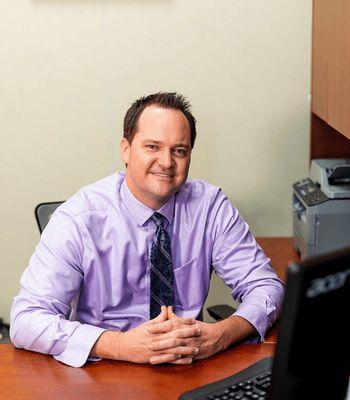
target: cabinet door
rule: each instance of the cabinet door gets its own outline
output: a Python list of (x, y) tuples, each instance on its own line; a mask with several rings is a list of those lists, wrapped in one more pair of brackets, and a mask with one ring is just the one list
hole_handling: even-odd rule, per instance
[(329, 67), (328, 90), (328, 123), (340, 132), (350, 138), (350, 0), (331, 0), (333, 7), (331, 26), (331, 41)]
[(314, 0), (313, 19), (313, 51), (312, 82), (312, 111), (341, 133), (350, 138), (350, 0)]
[(314, 0), (313, 5), (313, 21), (312, 60), (312, 111), (326, 122), (328, 118), (328, 60), (330, 52), (330, 19), (329, 17), (331, 6), (330, 0)]

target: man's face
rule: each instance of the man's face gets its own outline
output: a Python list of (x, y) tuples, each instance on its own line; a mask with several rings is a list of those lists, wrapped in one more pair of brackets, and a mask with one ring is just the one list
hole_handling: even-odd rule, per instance
[(121, 142), (121, 155), (124, 162), (127, 166), (126, 179), (128, 186), (134, 196), (144, 204), (153, 209), (157, 210), (167, 201), (169, 197), (177, 191), (186, 180), (190, 164), (191, 146), (190, 126), (184, 114), (178, 110), (162, 108), (152, 105), (144, 109), (139, 118), (136, 132), (131, 144), (124, 137)]

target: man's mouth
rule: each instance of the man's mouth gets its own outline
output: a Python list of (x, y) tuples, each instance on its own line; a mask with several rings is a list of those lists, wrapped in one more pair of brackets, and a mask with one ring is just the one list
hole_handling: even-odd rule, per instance
[(151, 172), (151, 174), (159, 177), (169, 178), (173, 178), (175, 176), (174, 174), (154, 172)]

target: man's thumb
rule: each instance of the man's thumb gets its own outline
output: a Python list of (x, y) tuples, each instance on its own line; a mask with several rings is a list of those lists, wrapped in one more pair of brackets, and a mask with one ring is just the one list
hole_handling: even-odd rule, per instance
[(168, 318), (170, 319), (177, 318), (177, 316), (173, 311), (173, 310), (172, 306), (168, 306), (167, 308), (168, 314)]
[(159, 315), (152, 320), (152, 322), (158, 323), (156, 322), (161, 322), (165, 321), (168, 317), (167, 307), (165, 306), (161, 306), (161, 311)]

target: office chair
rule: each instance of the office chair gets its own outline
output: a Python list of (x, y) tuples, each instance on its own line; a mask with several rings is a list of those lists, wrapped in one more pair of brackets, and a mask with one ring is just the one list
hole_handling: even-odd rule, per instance
[(5, 323), (1, 317), (0, 320), (0, 344), (11, 343), (11, 341), (9, 337), (9, 333), (10, 325)]
[(56, 208), (62, 204), (63, 204), (63, 201), (60, 201), (56, 202), (51, 202), (41, 203), (36, 206), (35, 211), (35, 217), (39, 228), (40, 234), (42, 233), (49, 221), (49, 220), (56, 209)]
[[(65, 201), (59, 201), (57, 202), (53, 202), (41, 203), (36, 206), (35, 211), (35, 215), (38, 225), (41, 234), (44, 229), (48, 223), (50, 218), (57, 207), (61, 205)], [(235, 309), (231, 306), (224, 304), (219, 305), (215, 305), (207, 308), (207, 311), (210, 316), (217, 321), (219, 321), (228, 317), (234, 313)]]

